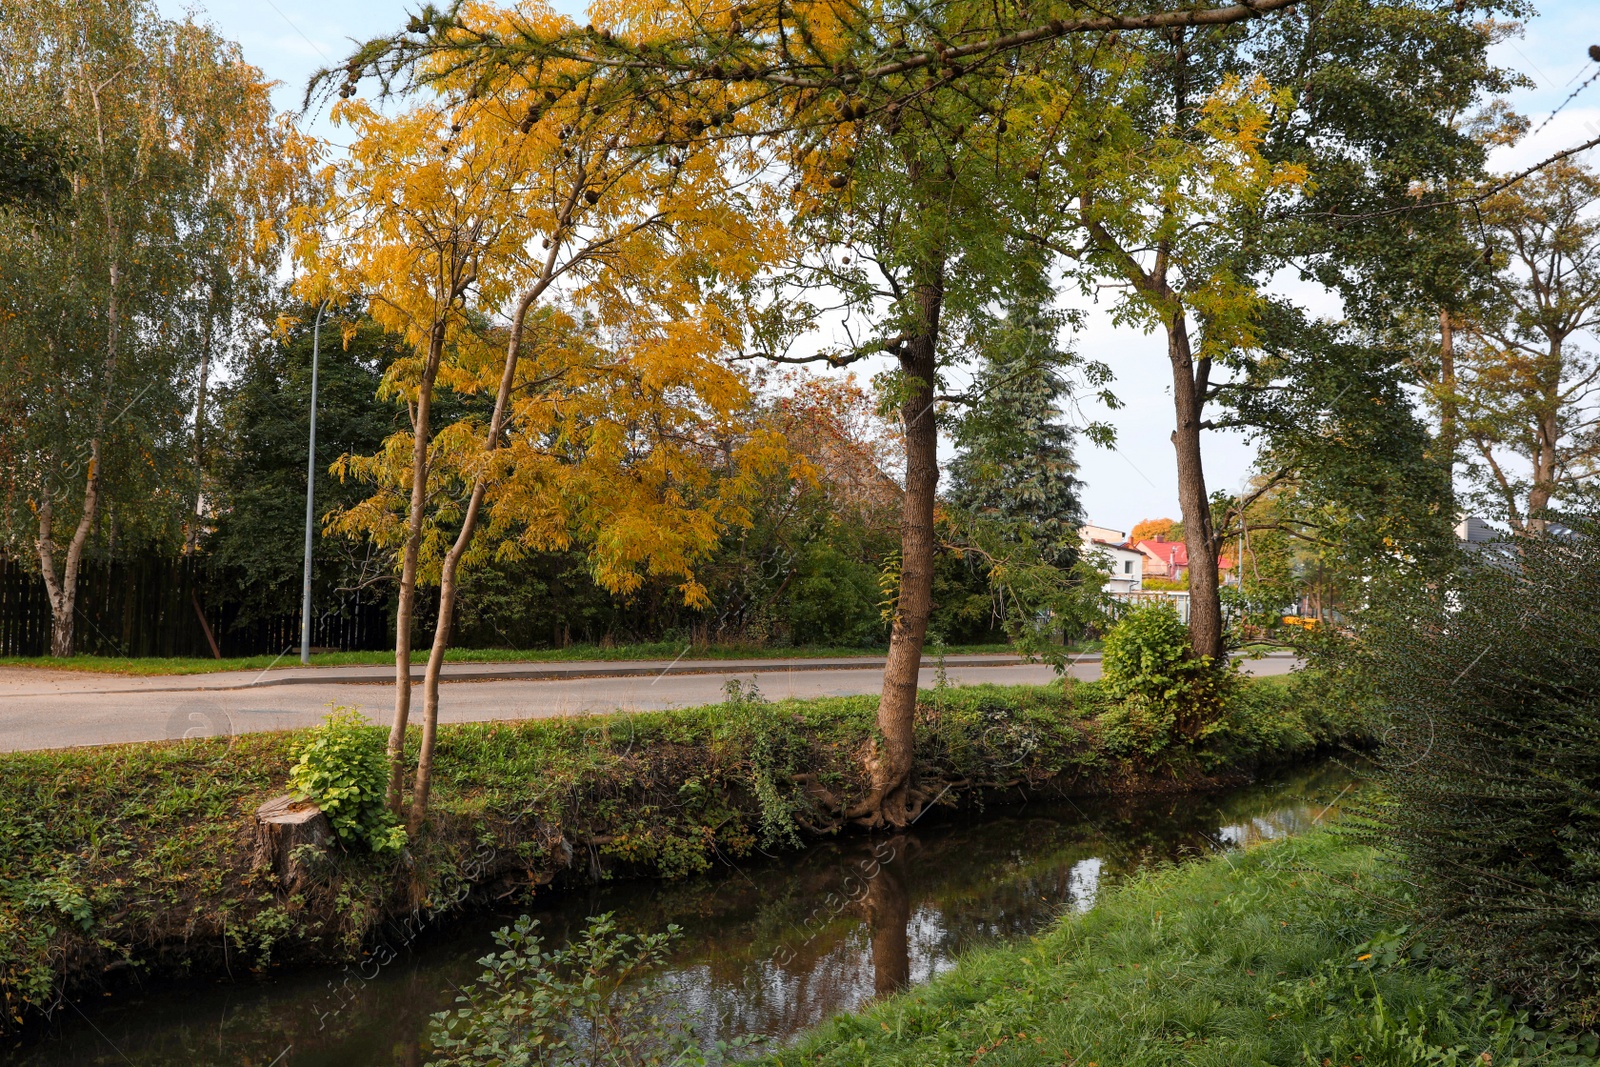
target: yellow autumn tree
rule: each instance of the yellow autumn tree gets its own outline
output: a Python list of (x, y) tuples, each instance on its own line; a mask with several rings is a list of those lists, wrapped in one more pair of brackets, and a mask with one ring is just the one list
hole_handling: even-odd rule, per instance
[[(597, 580), (618, 592), (632, 591), (643, 574), (676, 574), (691, 604), (704, 597), (692, 569), (728, 524), (749, 521), (736, 501), (748, 479), (782, 459), (782, 448), (770, 435), (736, 433), (737, 414), (749, 403), (747, 385), (726, 363), (758, 324), (751, 284), (783, 245), (784, 231), (752, 180), (751, 157), (722, 142), (678, 137), (671, 117), (633, 97), (625, 75), (504, 72), (493, 80), (447, 74), (453, 57), (444, 51), (429, 61), (447, 73), (429, 82), (430, 102), (388, 119), (344, 90), (334, 115), (357, 126), (351, 166), (330, 176), (326, 200), (304, 225), (309, 287), (369, 293), (377, 320), (409, 337), (419, 356), (396, 368), (386, 388), (412, 406), (414, 432), (395, 436), (378, 456), (346, 460), (344, 471), (374, 480), (379, 491), (334, 524), (401, 549), (390, 804), (400, 808), (403, 745), (409, 716), (411, 614), (419, 575), (439, 582), (440, 610), (424, 682), (423, 734), (410, 810), (413, 828), (425, 817), (438, 710), (438, 681), (454, 615), (458, 574), (486, 506), (505, 550), (581, 542), (591, 548)], [(457, 33), (503, 29), (507, 22), (563, 27), (566, 21), (539, 3), (511, 8), (469, 4), (458, 13)], [(494, 394), (493, 411), (430, 433), (424, 404), (436, 383), (465, 394)], [(318, 226), (346, 235), (335, 243), (315, 235)], [(708, 463), (719, 441), (725, 464)]]
[(495, 306), (509, 293), (510, 275), (526, 237), (526, 222), (514, 208), (518, 191), (502, 145), (453, 126), (447, 107), (418, 106), (395, 116), (386, 116), (361, 99), (348, 99), (334, 106), (332, 119), (354, 134), (348, 153), (320, 170), (316, 200), (293, 216), (296, 255), (306, 271), (297, 286), (311, 302), (350, 292), (366, 296), (373, 319), (406, 340), (413, 354), (392, 364), (381, 392), (405, 404), (412, 428), (387, 440), (384, 459), (405, 469), (400, 488), (409, 501), (403, 514), (387, 508), (387, 500), (370, 500), (343, 521), (368, 529), (379, 543), (398, 547), (400, 560), (396, 636), (395, 738), (391, 738), (391, 805), (399, 804), (400, 746), (409, 714), (411, 641), (419, 558), (426, 512), (435, 383), (446, 355), (470, 332), (469, 311), (477, 305)]

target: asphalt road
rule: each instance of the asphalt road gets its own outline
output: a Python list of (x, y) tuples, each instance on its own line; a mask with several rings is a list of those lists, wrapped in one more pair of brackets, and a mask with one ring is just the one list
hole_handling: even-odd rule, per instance
[[(357, 707), (376, 723), (387, 723), (392, 713), (392, 671), (368, 667), (336, 667), (180, 676), (140, 677), (0, 667), (0, 752), (291, 729), (315, 724), (333, 705)], [(882, 660), (842, 659), (529, 664), (450, 664), (441, 691), (441, 722), (460, 722), (688, 707), (720, 701), (729, 678), (755, 684), (768, 699), (855, 695), (880, 691)], [(1056, 678), (1053, 668), (1001, 656), (952, 656), (945, 663), (950, 684), (1042, 684)], [(1296, 661), (1286, 654), (1245, 662), (1247, 672), (1264, 675), (1288, 673)], [(1100, 676), (1097, 656), (1074, 664), (1072, 675), (1087, 680)], [(923, 687), (935, 685), (935, 669), (929, 665), (920, 673)], [(420, 690), (414, 689), (413, 716), (420, 712)], [(413, 681), (420, 682), (421, 668), (414, 668)]]

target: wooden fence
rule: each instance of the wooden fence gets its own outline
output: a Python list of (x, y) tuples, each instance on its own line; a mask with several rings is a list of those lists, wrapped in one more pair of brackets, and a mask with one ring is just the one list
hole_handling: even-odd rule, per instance
[[(243, 606), (208, 592), (203, 561), (189, 556), (178, 560), (86, 561), (79, 575), (75, 650), (85, 654), (138, 657), (276, 654), (299, 645), (300, 616), (286, 614), (239, 623)], [(0, 656), (41, 656), (49, 652), (52, 614), (43, 579), (14, 560), (0, 558)], [(391, 640), (385, 604), (347, 594), (313, 620), (312, 644), (345, 651), (388, 647)]]

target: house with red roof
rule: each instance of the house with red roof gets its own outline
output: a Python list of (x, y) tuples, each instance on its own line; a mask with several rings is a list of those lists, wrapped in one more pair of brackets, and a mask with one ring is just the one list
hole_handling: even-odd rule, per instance
[(1188, 564), (1187, 547), (1182, 541), (1169, 541), (1161, 534), (1156, 537), (1138, 542), (1134, 548), (1145, 556), (1144, 572), (1146, 576), (1163, 578), (1174, 581), (1182, 580), (1186, 573)]
[[(1180, 582), (1186, 578), (1188, 565), (1187, 545), (1180, 541), (1167, 541), (1163, 535), (1158, 535), (1153, 538), (1141, 541), (1134, 548), (1145, 556), (1144, 575), (1148, 577), (1157, 577)], [(1224, 556), (1219, 558), (1219, 570), (1225, 574), (1232, 566), (1232, 561)]]

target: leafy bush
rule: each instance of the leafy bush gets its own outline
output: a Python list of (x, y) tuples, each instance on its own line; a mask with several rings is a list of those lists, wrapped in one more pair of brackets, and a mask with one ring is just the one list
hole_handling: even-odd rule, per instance
[(1593, 616), (1600, 594), (1600, 525), (1581, 521), (1569, 535), (1521, 538), (1493, 547), (1464, 566), (1450, 581), (1388, 593), (1365, 613), (1359, 634), (1373, 688), (1381, 704), (1383, 800), (1374, 808), (1373, 840), (1392, 848), (1417, 884), (1422, 912), (1479, 973), (1515, 994), (1592, 1026), (1600, 1016), (1600, 753), (1600, 629)]
[(641, 980), (666, 960), (668, 948), (679, 932), (674, 925), (661, 934), (635, 935), (619, 932), (609, 913), (590, 919), (586, 930), (567, 947), (547, 952), (536, 932), (538, 923), (525, 915), (493, 936), (501, 951), (478, 960), (485, 970), (456, 1000), (459, 1008), (434, 1014), (431, 1039), (441, 1058), (430, 1061), (429, 1067), (525, 1067), (532, 1065), (607, 1064), (616, 1067), (705, 1063), (686, 1024), (663, 1013), (670, 991)]
[(723, 708), (727, 718), (725, 732), (718, 741), (742, 752), (748, 785), (760, 811), (760, 842), (763, 848), (800, 847), (801, 841), (795, 814), (807, 805), (793, 786), (794, 776), (802, 771), (812, 752), (795, 730), (792, 718), (771, 706), (753, 679), (747, 684), (734, 677), (725, 682)]
[(1367, 705), (1351, 699), (1351, 691), (1342, 678), (1332, 678), (1320, 669), (1303, 669), (1286, 676), (1250, 678), (1230, 688), (1219, 719), (1207, 727), (1201, 757), (1208, 765), (1282, 760), (1284, 753), (1308, 754), (1337, 745), (1366, 749), (1373, 737)]
[(360, 843), (377, 853), (397, 851), (405, 845), (406, 833), (385, 805), (388, 776), (382, 729), (372, 726), (353, 708), (335, 708), (320, 725), (308, 731), (304, 740), (296, 744), (291, 753), (295, 761), (288, 780), (294, 793), (317, 804), (328, 818), (337, 837), (347, 845)]
[(1177, 717), (1167, 706), (1135, 696), (1115, 705), (1098, 715), (1102, 742), (1107, 752), (1120, 758), (1153, 757), (1172, 744)]
[(1170, 717), (1170, 731), (1187, 742), (1198, 740), (1206, 727), (1217, 720), (1232, 684), (1233, 672), (1209, 658), (1195, 656), (1188, 640), (1187, 630), (1173, 609), (1164, 604), (1143, 604), (1127, 612), (1107, 633), (1103, 647), (1102, 670), (1105, 689), (1112, 698), (1133, 706), (1110, 713), (1111, 723), (1102, 718), (1103, 726), (1121, 736), (1121, 743), (1150, 752), (1165, 746), (1151, 733)]

